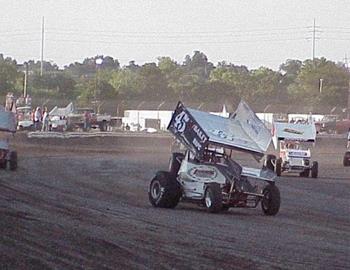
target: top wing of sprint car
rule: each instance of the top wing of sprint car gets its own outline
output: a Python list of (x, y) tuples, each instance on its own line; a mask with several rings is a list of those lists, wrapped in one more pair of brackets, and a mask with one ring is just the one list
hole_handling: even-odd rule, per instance
[(174, 134), (176, 138), (180, 141), (190, 150), (196, 155), (200, 157), (203, 153), (204, 149), (210, 145), (226, 148), (249, 152), (258, 157), (262, 157), (266, 151), (271, 141), (271, 136), (270, 132), (259, 118), (255, 114), (244, 101), (241, 101), (236, 111), (228, 118), (215, 115), (205, 112), (185, 107), (181, 102), (178, 103), (171, 120), (168, 126), (168, 130)]
[(309, 123), (305, 124), (301, 123), (287, 123), (278, 122), (274, 123), (272, 132), (273, 134), (273, 143), (276, 149), (278, 146), (278, 141), (283, 140), (290, 141), (311, 142), (315, 142), (316, 138), (316, 128), (314, 123)]

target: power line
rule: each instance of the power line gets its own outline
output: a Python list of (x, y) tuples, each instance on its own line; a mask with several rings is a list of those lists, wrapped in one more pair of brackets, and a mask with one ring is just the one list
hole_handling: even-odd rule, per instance
[(240, 33), (261, 32), (281, 31), (292, 30), (301, 30), (301, 29), (305, 30), (309, 27), (298, 27), (272, 28), (268, 28), (264, 27), (266, 28), (239, 30), (214, 31), (128, 31), (100, 30), (88, 30), (76, 29), (72, 28), (72, 29), (49, 28), (46, 30), (51, 31), (63, 31), (67, 32), (92, 33), (99, 34), (108, 33), (131, 34), (181, 34), (185, 35), (202, 34), (219, 34), (217, 33), (224, 34)]
[(49, 42), (56, 42), (79, 43), (86, 43), (93, 44), (91, 43), (100, 44), (124, 44), (147, 45), (155, 45), (160, 44), (158, 45), (167, 44), (185, 44), (183, 45), (190, 44), (224, 44), (245, 43), (268, 42), (277, 42), (292, 41), (305, 40), (305, 38), (290, 38), (280, 39), (282, 38), (268, 39), (239, 40), (223, 41), (215, 41), (211, 40), (205, 41), (153, 41), (127, 41), (93, 40), (71, 39), (50, 39), (48, 38), (44, 41)]

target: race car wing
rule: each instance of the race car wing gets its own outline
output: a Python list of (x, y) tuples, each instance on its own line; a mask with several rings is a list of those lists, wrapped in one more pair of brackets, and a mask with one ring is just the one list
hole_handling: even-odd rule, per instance
[(271, 141), (271, 135), (269, 131), (261, 121), (249, 107), (243, 100), (239, 105), (236, 111), (231, 117), (227, 118), (201, 111), (189, 108), (185, 108), (183, 104), (179, 101), (168, 127), (168, 130), (174, 134), (178, 139), (192, 151), (200, 155), (206, 146), (211, 144), (242, 151), (246, 151), (258, 156), (263, 156)]

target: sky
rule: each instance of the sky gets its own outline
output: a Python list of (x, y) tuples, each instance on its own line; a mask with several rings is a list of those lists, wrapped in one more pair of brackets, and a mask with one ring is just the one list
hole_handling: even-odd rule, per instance
[(62, 67), (74, 62), (81, 62), (86, 58), (98, 55), (111, 56), (124, 65), (133, 60), (140, 65), (147, 62), (156, 62), (159, 56), (168, 56), (181, 64), (187, 55), (191, 55), (197, 50), (202, 52), (207, 56), (209, 61), (215, 64), (222, 61), (239, 65), (244, 65), (251, 69), (263, 66), (278, 70), (280, 64), (289, 59), (303, 60), (313, 58), (313, 26), (315, 18), (315, 57), (324, 57), (335, 62), (344, 61), (346, 55), (350, 56), (350, 0), (291, 0), (287, 1), (283, 0), (94, 0), (0, 0), (1, 13), (0, 22), (0, 53), (15, 59), (20, 63), (30, 60), (40, 60), (41, 50), (41, 23), (44, 16), (44, 60), (53, 62)]

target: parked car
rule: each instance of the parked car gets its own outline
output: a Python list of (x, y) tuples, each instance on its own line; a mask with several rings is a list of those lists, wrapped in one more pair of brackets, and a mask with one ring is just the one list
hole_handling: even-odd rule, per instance
[[(86, 130), (92, 128), (98, 128), (102, 131), (107, 131), (111, 121), (111, 116), (106, 114), (96, 114), (92, 108), (77, 108), (67, 116), (67, 129), (70, 130), (79, 129)], [(87, 125), (84, 124), (86, 123)]]
[(34, 128), (34, 123), (32, 117), (32, 108), (29, 106), (26, 106), (22, 107), (17, 107), (17, 129), (20, 130), (33, 130)]

